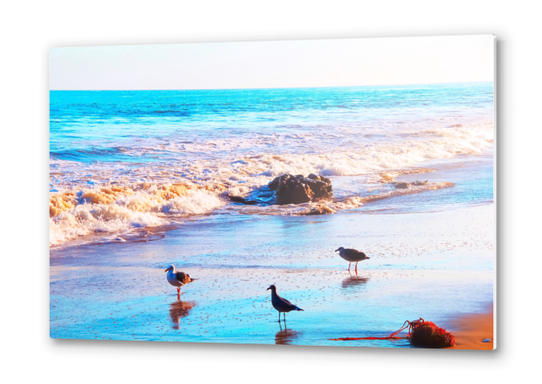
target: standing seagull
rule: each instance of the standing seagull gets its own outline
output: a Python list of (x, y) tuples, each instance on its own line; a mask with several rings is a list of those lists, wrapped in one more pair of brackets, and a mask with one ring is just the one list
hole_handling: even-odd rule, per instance
[(181, 295), (180, 289), (181, 287), (195, 280), (188, 275), (183, 272), (177, 272), (174, 265), (170, 265), (164, 272), (167, 272), (167, 281), (172, 285), (177, 287), (178, 297)]
[(271, 299), (273, 307), (279, 312), (279, 324), (280, 322), (280, 312), (284, 313), (284, 322), (285, 320), (285, 313), (289, 312), (293, 310), (300, 311), (304, 310), (292, 304), (287, 300), (281, 297), (277, 294), (275, 285), (271, 285), (266, 289), (271, 291)]
[(363, 260), (370, 259), (370, 258), (365, 255), (366, 254), (355, 249), (346, 249), (342, 247), (341, 247), (334, 251), (336, 252), (339, 251), (339, 255), (344, 259), (349, 262), (349, 266), (348, 271), (350, 271), (351, 262), (356, 262), (355, 271), (357, 275), (357, 266), (358, 262)]

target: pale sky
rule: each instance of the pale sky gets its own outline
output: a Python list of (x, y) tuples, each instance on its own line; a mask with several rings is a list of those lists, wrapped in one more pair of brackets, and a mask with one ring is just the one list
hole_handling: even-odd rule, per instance
[(494, 35), (471, 35), (465, 36), (412, 37), (359, 39), (301, 40), (256, 42), (206, 43), (58, 48), (50, 49), (49, 84), (51, 90), (136, 90), (189, 89), (268, 88), (347, 86), (417, 84), (486, 81), (494, 81)]

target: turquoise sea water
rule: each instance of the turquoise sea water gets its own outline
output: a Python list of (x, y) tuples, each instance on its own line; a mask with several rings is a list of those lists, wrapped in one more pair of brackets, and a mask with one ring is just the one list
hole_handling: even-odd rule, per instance
[[(336, 139), (347, 140), (341, 134), (345, 129), (370, 143), (406, 139), (405, 133), (417, 130), (412, 125), (421, 119), (448, 121), (491, 116), (493, 107), (493, 83), (468, 83), (406, 86), (272, 89), (169, 91), (50, 91), (50, 103), (51, 159), (86, 162), (105, 162), (120, 161), (127, 162), (166, 161), (183, 156), (183, 151), (160, 150), (159, 144), (177, 144), (218, 139), (248, 141), (271, 135), (305, 135), (318, 138), (320, 134), (340, 134)], [(302, 149), (287, 145), (278, 152), (288, 151), (298, 153)], [(254, 149), (248, 145), (242, 148), (240, 154)]]

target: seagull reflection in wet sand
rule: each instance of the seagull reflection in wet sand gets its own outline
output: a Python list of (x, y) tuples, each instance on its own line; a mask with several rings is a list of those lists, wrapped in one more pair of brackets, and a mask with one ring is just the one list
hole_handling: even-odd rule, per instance
[(301, 334), (302, 332), (292, 330), (285, 327), (283, 330), (281, 326), (281, 331), (277, 332), (275, 336), (275, 343), (278, 345), (287, 345), (291, 343), (294, 339), (298, 338)]
[(343, 289), (351, 289), (356, 287), (357, 286), (362, 286), (366, 284), (368, 282), (369, 278), (367, 277), (363, 277), (355, 275), (350, 275), (349, 277), (343, 280), (341, 284)]
[(170, 317), (173, 323), (172, 328), (175, 329), (180, 329), (180, 320), (183, 318), (188, 316), (191, 309), (195, 306), (195, 302), (182, 301), (178, 300), (170, 304), (170, 308), (169, 313), (170, 313)]

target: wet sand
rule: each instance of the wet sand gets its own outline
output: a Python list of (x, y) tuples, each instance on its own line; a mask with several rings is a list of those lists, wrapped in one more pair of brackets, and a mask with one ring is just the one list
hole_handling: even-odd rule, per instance
[[(411, 348), (407, 340), (332, 341), (333, 337), (387, 337), (406, 321), (421, 317), (449, 329), (448, 321), (465, 315), (484, 313), (494, 298), (493, 206), (485, 205), (434, 213), (378, 214), (343, 213), (316, 217), (269, 217), (247, 216), (214, 217), (188, 222), (185, 227), (167, 232), (165, 237), (142, 243), (114, 243), (51, 249), (51, 338), (173, 341), (217, 343), (318, 345), (349, 347), (364, 346), (395, 348)], [(279, 294), (305, 310), (286, 314), (287, 325), (277, 323), (277, 312), (272, 308), (267, 287), (275, 283)], [(198, 280), (183, 288), (184, 293), (178, 302), (175, 288), (167, 283), (164, 270), (171, 263)], [(334, 252), (340, 246), (359, 248), (372, 258), (358, 265), (358, 274), (346, 271), (349, 265)], [(476, 336), (467, 329), (458, 335), (458, 348), (477, 344)], [(467, 344), (466, 337), (475, 337), (472, 344)]]
[(493, 350), (495, 347), (493, 308), (491, 307), (487, 313), (473, 314), (459, 317), (453, 320), (450, 330), (452, 330), (456, 340), (456, 344), (452, 349), (481, 350)]

